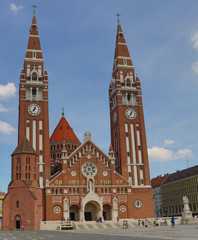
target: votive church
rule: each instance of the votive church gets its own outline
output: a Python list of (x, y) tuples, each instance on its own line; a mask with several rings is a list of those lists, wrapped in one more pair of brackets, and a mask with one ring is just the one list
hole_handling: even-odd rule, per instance
[(118, 18), (117, 32), (112, 75), (109, 86), (109, 97), (111, 140), (108, 154), (102, 151), (95, 143), (90, 132), (86, 131), (84, 135), (84, 141), (81, 143), (63, 114), (51, 136), (49, 135), (48, 90), (48, 74), (44, 64), (43, 54), (41, 48), (36, 19), (34, 12), (30, 30), (29, 39), (22, 70), (20, 74), (19, 93), (18, 145), (11, 156), (11, 180), (8, 187), (8, 192), (4, 199), (3, 212), (3, 230), (12, 230), (24, 228), (26, 230), (39, 230), (41, 221), (55, 221), (69, 218), (74, 221), (94, 221), (99, 218), (106, 220), (111, 220), (132, 218), (139, 219), (139, 218), (154, 217), (152, 190), (150, 182), (149, 168), (141, 86), (140, 80), (135, 74), (134, 68), (120, 23)]

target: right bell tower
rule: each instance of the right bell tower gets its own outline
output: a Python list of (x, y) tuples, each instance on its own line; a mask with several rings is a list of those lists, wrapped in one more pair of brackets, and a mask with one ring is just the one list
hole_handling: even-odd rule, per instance
[(116, 159), (116, 169), (124, 178), (128, 180), (132, 187), (137, 188), (150, 188), (150, 179), (147, 146), (145, 127), (142, 98), (141, 83), (139, 79), (135, 74), (134, 68), (128, 49), (120, 23), (119, 16), (118, 14), (118, 21), (116, 41), (114, 59), (112, 77), (109, 88), (110, 117), (111, 127), (111, 141)]

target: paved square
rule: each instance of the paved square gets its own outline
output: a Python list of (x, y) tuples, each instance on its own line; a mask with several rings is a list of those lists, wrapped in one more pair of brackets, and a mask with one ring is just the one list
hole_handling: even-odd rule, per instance
[(173, 228), (169, 226), (159, 227), (154, 227), (144, 228), (140, 227), (128, 229), (102, 229), (80, 230), (54, 231), (0, 231), (0, 240), (59, 240), (63, 240), (67, 239), (72, 240), (127, 240), (174, 240), (178, 239), (181, 240), (193, 240), (198, 239), (198, 224), (194, 225), (180, 225)]

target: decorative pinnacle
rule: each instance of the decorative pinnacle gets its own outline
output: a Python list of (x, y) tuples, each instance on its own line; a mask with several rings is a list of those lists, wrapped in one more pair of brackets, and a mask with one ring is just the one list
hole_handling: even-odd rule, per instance
[(35, 8), (38, 7), (34, 4), (32, 7), (34, 8), (33, 14), (35, 17)]
[(120, 24), (120, 18), (119, 20), (120, 14), (118, 12), (116, 15), (118, 18), (118, 24)]
[(64, 118), (64, 108), (62, 108), (62, 115)]

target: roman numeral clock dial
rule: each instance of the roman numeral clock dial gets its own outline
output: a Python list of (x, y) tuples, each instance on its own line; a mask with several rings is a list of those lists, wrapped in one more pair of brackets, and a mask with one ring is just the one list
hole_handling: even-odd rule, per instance
[(31, 104), (28, 106), (28, 110), (29, 114), (31, 114), (33, 116), (37, 116), (41, 111), (41, 109), (39, 105), (37, 104), (33, 104), (35, 103)]
[(136, 118), (137, 116), (137, 112), (132, 108), (128, 108), (127, 110), (126, 108), (125, 114), (127, 118), (132, 120)]

